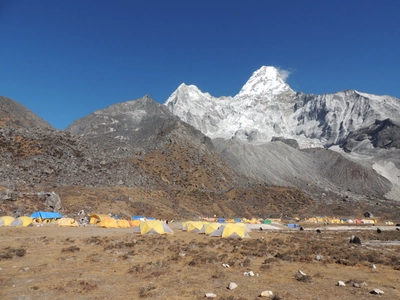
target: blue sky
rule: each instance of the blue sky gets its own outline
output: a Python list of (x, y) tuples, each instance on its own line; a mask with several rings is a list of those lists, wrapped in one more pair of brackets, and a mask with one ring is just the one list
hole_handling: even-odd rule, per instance
[(0, 0), (0, 94), (23, 104), (58, 129), (64, 129), (75, 120), (113, 104), (139, 98), (147, 94), (162, 104), (181, 83), (193, 84), (215, 96), (235, 95), (255, 70), (264, 65), (278, 67), (291, 72), (286, 82), (296, 91), (319, 94), (351, 89), (380, 95), (387, 94), (400, 98), (400, 0), (350, 0), (281, 0), (226, 1), (156, 0), (137, 1), (81, 0), (56, 1), (52, 0)]

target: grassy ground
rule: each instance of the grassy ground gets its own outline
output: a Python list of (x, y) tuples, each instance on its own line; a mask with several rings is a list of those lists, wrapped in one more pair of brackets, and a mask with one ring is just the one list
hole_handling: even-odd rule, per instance
[[(383, 245), (383, 241), (400, 241), (400, 231), (385, 231), (378, 235), (375, 231), (357, 230), (342, 232), (329, 230), (318, 234), (314, 231), (254, 231), (250, 233), (252, 239), (223, 239), (179, 231), (173, 222), (174, 236), (144, 236), (133, 234), (131, 229), (109, 229), (93, 227), (62, 228), (51, 225), (40, 227), (16, 228), (0, 227), (0, 299), (158, 299), (204, 299), (207, 292), (214, 292), (218, 299), (243, 300), (257, 299), (263, 290), (273, 290), (276, 299), (400, 299), (400, 245)], [(348, 243), (352, 233), (361, 238), (362, 245)], [(382, 296), (374, 295), (369, 292), (377, 287), (386, 293)], [(235, 282), (239, 287), (231, 291), (226, 289), (230, 282)], [(346, 287), (336, 287), (338, 280), (347, 282)], [(295, 277), (299, 269), (306, 273), (306, 277)], [(242, 275), (248, 271), (254, 271), (255, 277)], [(230, 268), (223, 268), (222, 263), (230, 264)], [(358, 283), (360, 287), (353, 287), (352, 283)], [(322, 260), (314, 259), (321, 254)], [(376, 269), (370, 267), (375, 263)]]

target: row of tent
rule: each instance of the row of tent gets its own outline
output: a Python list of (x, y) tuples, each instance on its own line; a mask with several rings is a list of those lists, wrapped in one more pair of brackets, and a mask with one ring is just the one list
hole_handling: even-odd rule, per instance
[(201, 221), (189, 221), (187, 222), (183, 222), (179, 227), (181, 230), (189, 232), (198, 233), (202, 233), (207, 235), (216, 237), (233, 238), (248, 238), (250, 237), (248, 233), (250, 231), (244, 223), (229, 223), (223, 224), (216, 222), (210, 222), (212, 223)]
[[(38, 222), (38, 219), (35, 219), (27, 216), (23, 216), (16, 218), (14, 218), (10, 216), (4, 216), (0, 217), (0, 226), (22, 227), (27, 227), (33, 224)], [(54, 222), (60, 226), (67, 226), (71, 227), (72, 226), (76, 227), (79, 225), (78, 224), (74, 219), (70, 218), (61, 218), (54, 221)]]

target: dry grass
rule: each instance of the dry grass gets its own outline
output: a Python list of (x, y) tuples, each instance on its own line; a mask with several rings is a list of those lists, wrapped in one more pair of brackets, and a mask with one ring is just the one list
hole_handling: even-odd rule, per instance
[[(386, 292), (379, 299), (400, 299), (400, 293), (398, 264), (400, 260), (399, 246), (363, 245), (377, 235), (372, 232), (356, 232), (363, 241), (362, 245), (350, 244), (349, 239), (352, 233), (325, 232), (319, 235), (314, 232), (276, 232), (250, 233), (252, 239), (235, 240), (214, 238), (198, 234), (175, 231), (174, 236), (144, 236), (133, 234), (130, 229), (108, 229), (92, 227), (69, 228), (48, 227), (16, 228), (0, 228), (1, 247), (0, 298), (5, 299), (63, 299), (67, 298), (92, 299), (139, 299), (203, 299), (206, 292), (217, 293), (218, 299), (247, 300), (257, 299), (259, 294), (266, 289), (273, 291), (276, 299), (378, 299), (369, 293), (375, 287)], [(397, 238), (394, 234), (384, 232), (378, 237), (385, 240)], [(237, 282), (238, 288), (232, 291), (227, 289), (229, 282)], [(345, 288), (336, 286), (338, 279), (347, 283)], [(300, 269), (308, 275), (300, 277), (294, 274)], [(254, 271), (255, 277), (244, 276), (243, 272)], [(314, 258), (318, 254), (324, 258), (319, 261)], [(226, 263), (231, 266), (225, 269), (221, 263)], [(374, 262), (376, 269), (369, 267)], [(360, 287), (352, 287), (356, 282)]]

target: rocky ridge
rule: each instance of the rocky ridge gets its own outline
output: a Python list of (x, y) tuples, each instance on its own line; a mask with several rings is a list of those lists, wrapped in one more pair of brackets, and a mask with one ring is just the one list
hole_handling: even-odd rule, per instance
[(269, 187), (240, 175), (225, 162), (215, 150), (210, 139), (194, 128), (173, 115), (163, 106), (154, 102), (148, 95), (138, 100), (120, 103), (96, 112), (71, 124), (65, 132), (41, 127), (32, 128), (7, 126), (0, 129), (0, 157), (4, 163), (0, 171), (0, 190), (10, 189), (19, 195), (16, 200), (0, 203), (0, 210), (14, 213), (21, 212), (21, 204), (24, 208), (39, 209), (44, 207), (38, 196), (41, 191), (55, 191), (63, 200), (62, 211), (67, 212), (73, 210), (78, 211), (83, 207), (90, 212), (104, 212), (118, 208), (118, 214), (128, 216), (133, 213), (174, 217), (214, 213), (228, 215), (280, 214), (280, 209), (288, 205), (288, 201), (294, 202), (293, 207), (299, 209), (301, 205), (310, 206), (312, 202), (311, 198), (294, 189)]

